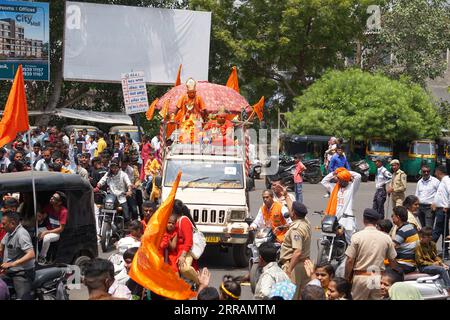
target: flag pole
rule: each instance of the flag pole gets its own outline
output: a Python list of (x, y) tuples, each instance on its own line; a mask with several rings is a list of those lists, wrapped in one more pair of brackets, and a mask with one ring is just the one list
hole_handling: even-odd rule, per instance
[[(38, 258), (39, 249), (38, 248), (39, 241), (38, 232), (37, 208), (36, 185), (35, 187), (34, 164), (32, 160), (31, 167), (32, 188), (33, 192), (33, 199), (34, 215), (36, 223), (35, 222), (36, 232), (36, 259)], [(31, 127), (28, 133), (28, 141), (30, 149), (31, 149)]]

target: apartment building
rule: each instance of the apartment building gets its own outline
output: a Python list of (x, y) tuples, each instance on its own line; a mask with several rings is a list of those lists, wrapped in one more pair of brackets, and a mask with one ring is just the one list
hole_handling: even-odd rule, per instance
[(25, 38), (24, 27), (16, 23), (16, 21), (8, 18), (9, 19), (0, 19), (0, 56), (14, 57), (18, 58), (31, 57), (38, 58), (42, 58), (43, 50), (43, 44), (42, 40), (29, 39)]

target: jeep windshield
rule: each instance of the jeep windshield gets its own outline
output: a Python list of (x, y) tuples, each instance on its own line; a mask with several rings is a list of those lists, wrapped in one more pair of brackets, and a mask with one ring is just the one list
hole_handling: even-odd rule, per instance
[(164, 187), (171, 187), (177, 175), (178, 171), (182, 171), (181, 181), (180, 182), (179, 187), (190, 188), (203, 188), (240, 189), (244, 187), (243, 178), (243, 163), (235, 162), (206, 161), (184, 160), (173, 160), (168, 160), (165, 172)]

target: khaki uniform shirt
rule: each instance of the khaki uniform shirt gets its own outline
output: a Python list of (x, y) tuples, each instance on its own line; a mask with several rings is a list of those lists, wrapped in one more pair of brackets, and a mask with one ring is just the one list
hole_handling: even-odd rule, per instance
[(301, 261), (302, 261), (310, 257), (311, 235), (311, 226), (309, 221), (305, 218), (306, 219), (297, 219), (291, 224), (289, 229), (285, 235), (285, 237), (281, 247), (280, 258), (280, 263), (283, 264), (290, 261), (292, 257), (295, 250), (300, 248), (301, 252)]
[(397, 255), (393, 241), (388, 235), (378, 230), (374, 226), (369, 226), (353, 235), (350, 246), (346, 249), (346, 255), (355, 260), (353, 269), (359, 271), (373, 271), (375, 272), (384, 270), (384, 259), (395, 259), (396, 255)]
[(401, 194), (405, 192), (407, 187), (407, 175), (400, 169), (396, 171), (398, 172), (393, 173), (392, 178), (390, 185), (393, 189), (393, 194)]

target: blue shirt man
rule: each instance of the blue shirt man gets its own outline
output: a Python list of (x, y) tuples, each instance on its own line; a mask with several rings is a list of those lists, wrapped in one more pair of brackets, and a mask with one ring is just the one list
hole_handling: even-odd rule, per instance
[(342, 146), (337, 146), (336, 150), (336, 154), (331, 158), (329, 166), (329, 173), (334, 172), (337, 168), (341, 167), (345, 167), (347, 170), (351, 170), (348, 162), (344, 154), (343, 155), (343, 150)]

